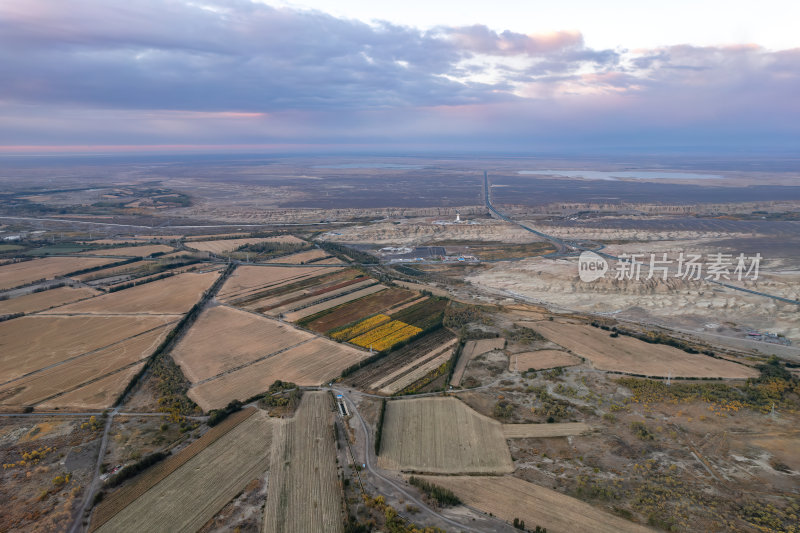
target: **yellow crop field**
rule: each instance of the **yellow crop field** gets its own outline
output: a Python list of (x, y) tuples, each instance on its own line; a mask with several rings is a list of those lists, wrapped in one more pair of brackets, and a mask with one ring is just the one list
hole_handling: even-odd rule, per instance
[(201, 298), (203, 292), (208, 289), (219, 276), (219, 272), (208, 272), (202, 273), (189, 272), (96, 297), (89, 300), (66, 305), (48, 311), (47, 315), (84, 313), (89, 314), (184, 314)]
[(387, 315), (379, 314), (372, 317), (365, 319), (350, 327), (342, 329), (330, 335), (331, 337), (337, 340), (347, 340), (360, 335), (392, 319)]
[(450, 397), (428, 397), (408, 400), (387, 401), (379, 463), (382, 468), (412, 472), (450, 474), (466, 473), (475, 474), (509, 473), (513, 471), (513, 464), (500, 423), (476, 412), (458, 399)]
[(451, 490), (467, 505), (498, 517), (510, 523), (516, 518), (523, 520), (527, 527), (540, 526), (554, 532), (573, 531), (590, 531), (594, 533), (653, 533), (651, 529), (604, 511), (577, 499), (547, 488), (539, 486), (511, 476), (421, 476), (426, 481)]
[(0, 301), (0, 315), (22, 312), (29, 313), (44, 310), (87, 298), (94, 296), (101, 292), (87, 287), (79, 287), (75, 288), (67, 286), (36, 293), (28, 294), (7, 300)]
[(235, 496), (241, 492), (250, 481), (262, 475), (269, 468), (273, 426), (276, 422), (261, 411), (249, 417), (226, 434), (218, 439), (139, 497), (96, 530), (103, 533), (114, 532), (139, 532), (157, 533), (196, 532)]
[(366, 347), (372, 346), (375, 350), (383, 350), (422, 331), (421, 329), (407, 324), (403, 322), (395, 320), (375, 328), (367, 332), (352, 339), (350, 342), (359, 346)]
[(264, 512), (263, 533), (302, 532), (323, 532), (337, 533), (343, 531), (344, 516), (336, 464), (336, 451), (333, 434), (333, 407), (329, 393), (321, 391), (310, 391), (305, 393), (295, 416), (277, 427), (273, 439), (267, 500)]
[(105, 265), (119, 260), (108, 258), (74, 257), (48, 257), (41, 259), (7, 264), (0, 267), (0, 290), (4, 290), (34, 282), (43, 279), (50, 279), (83, 269)]

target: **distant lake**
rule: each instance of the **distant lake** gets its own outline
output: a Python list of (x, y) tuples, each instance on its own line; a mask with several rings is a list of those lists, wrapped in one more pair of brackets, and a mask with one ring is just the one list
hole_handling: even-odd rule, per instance
[(582, 178), (592, 180), (600, 180), (615, 181), (618, 179), (664, 179), (687, 180), (721, 179), (724, 177), (717, 175), (680, 172), (660, 171), (603, 171), (581, 170), (574, 171), (558, 170), (524, 170), (517, 173), (527, 175), (537, 175), (560, 176), (574, 178)]
[(397, 164), (385, 163), (352, 163), (348, 164), (315, 165), (310, 168), (325, 169), (361, 169), (359, 168), (368, 169), (420, 169), (424, 167), (420, 165)]

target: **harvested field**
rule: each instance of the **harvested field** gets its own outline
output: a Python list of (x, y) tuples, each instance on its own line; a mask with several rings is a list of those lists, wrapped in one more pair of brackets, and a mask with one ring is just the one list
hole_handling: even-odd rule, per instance
[(275, 258), (265, 262), (268, 263), (297, 264), (305, 264), (317, 260), (329, 257), (329, 254), (323, 250), (319, 249), (313, 249), (306, 251), (300, 252), (286, 256)]
[(448, 397), (433, 397), (416, 399), (391, 401), (387, 403), (383, 432), (381, 452), (378, 461), (382, 468), (412, 472), (449, 474), (470, 473), (492, 474), (513, 472), (513, 464), (500, 423), (478, 413), (456, 398)]
[(348, 382), (355, 388), (364, 389), (369, 389), (372, 384), (395, 372), (400, 368), (405, 366), (412, 362), (424, 360), (425, 355), (431, 353), (436, 354), (446, 344), (458, 339), (446, 328), (441, 328), (396, 350), (379, 360), (357, 371), (348, 378)]
[(116, 259), (108, 258), (70, 257), (47, 257), (49, 258), (38, 259), (0, 266), (0, 290), (8, 289), (44, 279), (51, 279), (69, 274), (76, 271), (108, 264), (119, 261)]
[(576, 365), (582, 363), (580, 358), (566, 352), (559, 350), (537, 350), (539, 351), (525, 352), (510, 355), (509, 360), (509, 371), (515, 371), (524, 372), (530, 369), (537, 370)]
[(209, 252), (215, 254), (221, 254), (234, 251), (242, 246), (252, 244), (257, 244), (267, 242), (275, 242), (286, 243), (303, 244), (305, 241), (290, 235), (285, 236), (262, 238), (220, 239), (222, 240), (196, 241), (186, 241), (185, 246), (199, 251)]
[(303, 309), (285, 314), (285, 319), (289, 321), (298, 321), (304, 318), (308, 317), (361, 298), (386, 290), (387, 286), (380, 284), (375, 284), (336, 298), (314, 305), (309, 306)]
[[(117, 343), (109, 347), (87, 353), (77, 358), (60, 363), (56, 363), (32, 374), (0, 386), (0, 405), (13, 406), (35, 405), (49, 399), (49, 404), (66, 405), (60, 403), (65, 395), (69, 394), (73, 402), (67, 405), (74, 406), (88, 404), (97, 405), (90, 400), (80, 402), (82, 390), (89, 396), (94, 396), (92, 385), (104, 377), (120, 373), (125, 374), (126, 369), (135, 366), (150, 356), (174, 325), (174, 323), (164, 325)], [(97, 407), (108, 407), (108, 403)], [(85, 391), (82, 387), (88, 387)]]
[(502, 427), (504, 436), (508, 439), (517, 438), (543, 438), (573, 436), (579, 435), (591, 431), (591, 427), (585, 423), (580, 422), (574, 423), (560, 423), (538, 424), (503, 424)]
[(443, 346), (438, 347), (429, 353), (399, 369), (388, 376), (386, 380), (373, 384), (371, 388), (380, 388), (379, 392), (383, 394), (394, 394), (402, 390), (411, 385), (425, 376), (430, 372), (444, 364), (451, 358), (454, 347), (458, 339), (454, 339)]
[(144, 531), (151, 533), (196, 532), (252, 480), (262, 475), (269, 467), (272, 432), (275, 422), (262, 412), (258, 412), (237, 425), (143, 494), (96, 530), (100, 532), (121, 532)]
[(159, 327), (177, 318), (173, 316), (53, 316), (33, 315), (0, 323), (0, 339), (3, 339), (3, 349), (0, 355), (0, 383), (5, 385), (7, 381), (19, 378), (31, 372), (42, 369), (60, 362), (112, 346), (134, 336)]
[(369, 352), (359, 350), (321, 337), (310, 341), (280, 353), (267, 357), (241, 369), (193, 386), (189, 391), (189, 396), (205, 410), (222, 407), (234, 399), (244, 399), (266, 391), (275, 380), (289, 381), (302, 386), (313, 386), (325, 383), (339, 376), (343, 370), (369, 356)]
[(0, 315), (17, 313), (19, 312), (30, 313), (47, 309), (91, 297), (100, 293), (92, 288), (80, 287), (75, 288), (66, 286), (41, 292), (28, 294), (4, 301), (0, 301)]
[(506, 342), (504, 338), (492, 338), (488, 339), (472, 340), (466, 342), (456, 365), (450, 384), (453, 386), (460, 386), (461, 380), (469, 362), (474, 358), (485, 353), (495, 350), (500, 350), (504, 348)]
[(403, 289), (392, 288), (361, 298), (339, 306), (330, 308), (315, 315), (308, 316), (300, 322), (310, 329), (323, 333), (353, 323), (362, 318), (376, 313), (380, 313), (387, 309), (400, 303), (416, 297), (417, 293)]
[(467, 505), (498, 517), (510, 523), (516, 518), (524, 520), (527, 528), (539, 526), (553, 532), (574, 531), (590, 531), (594, 533), (637, 533), (652, 532), (653, 530), (592, 506), (579, 500), (550, 489), (544, 488), (511, 476), (421, 476), (426, 480), (436, 485), (450, 489)]
[(185, 376), (194, 383), (210, 378), (247, 364), (259, 358), (315, 338), (314, 335), (280, 322), (248, 312), (224, 306), (215, 306), (203, 311), (172, 352), (172, 357), (181, 368)]
[(333, 427), (333, 407), (329, 393), (321, 391), (309, 391), (304, 394), (300, 405), (294, 417), (276, 428), (270, 466), (270, 478), (262, 532), (267, 533), (298, 532), (342, 532), (344, 519), (340, 485), (337, 474)]
[(232, 414), (218, 425), (210, 429), (201, 437), (183, 449), (178, 453), (151, 467), (132, 481), (104, 498), (96, 508), (93, 513), (90, 531), (94, 531), (113, 517), (150, 489), (238, 425), (258, 411), (252, 406)]
[(292, 282), (321, 275), (326, 272), (336, 271), (331, 267), (285, 267), (253, 266), (247, 265), (237, 267), (233, 274), (228, 278), (218, 293), (218, 297), (225, 301), (231, 302), (268, 287), (275, 287), (283, 283)]
[(161, 253), (166, 254), (175, 250), (170, 246), (158, 244), (146, 245), (107, 249), (90, 250), (81, 253), (81, 255), (113, 256), (134, 257), (146, 257), (156, 253)]
[(271, 315), (276, 315), (295, 310), (303, 310), (317, 304), (327, 303), (327, 301), (331, 301), (337, 296), (350, 294), (372, 285), (377, 284), (377, 280), (370, 278), (360, 280), (351, 280), (354, 282), (345, 282), (331, 288), (322, 289), (313, 292), (311, 296), (286, 303), (267, 310), (259, 307), (259, 312), (264, 312)]
[(148, 268), (151, 268), (157, 264), (155, 261), (145, 261), (143, 260), (119, 266), (106, 268), (75, 276), (70, 278), (85, 282), (110, 277), (131, 274), (143, 271)]
[(80, 313), (91, 314), (182, 314), (188, 311), (201, 297), (203, 293), (212, 285), (219, 275), (219, 272), (209, 272), (203, 273), (189, 272), (93, 298), (89, 300), (67, 305), (51, 310), (46, 314), (76, 314)]
[[(314, 276), (307, 276), (297, 280), (289, 280), (271, 287), (267, 287), (242, 299), (237, 299), (236, 304), (248, 308), (265, 310), (310, 296), (316, 292), (326, 290), (334, 286), (366, 279), (359, 271), (352, 269), (317, 269), (312, 267), (305, 270), (314, 271)], [(281, 267), (289, 270), (295, 267)]]
[(44, 409), (64, 409), (87, 410), (106, 409), (111, 407), (120, 394), (131, 380), (143, 367), (145, 363), (141, 362), (117, 372), (104, 377), (39, 404), (37, 406)]
[(589, 360), (596, 369), (651, 376), (694, 377), (745, 378), (758, 376), (758, 372), (754, 369), (735, 363), (699, 354), (691, 354), (670, 346), (659, 344), (650, 344), (628, 336), (610, 337), (608, 332), (587, 325), (564, 323), (553, 321), (524, 323), (550, 340)]

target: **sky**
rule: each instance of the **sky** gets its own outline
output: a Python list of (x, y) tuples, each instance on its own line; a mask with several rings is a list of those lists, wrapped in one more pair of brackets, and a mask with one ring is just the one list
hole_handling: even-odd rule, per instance
[(423, 1), (311, 0), (295, 1), (207, 0), (0, 0), (0, 154), (277, 151), (494, 152), (500, 153), (615, 152), (797, 153), (800, 142), (800, 77), (800, 3), (792, 1), (689, 0), (657, 1)]

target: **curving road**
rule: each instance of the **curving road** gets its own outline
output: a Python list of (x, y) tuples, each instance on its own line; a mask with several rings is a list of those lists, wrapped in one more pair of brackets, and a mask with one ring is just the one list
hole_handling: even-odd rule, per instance
[[(559, 248), (559, 252), (570, 250), (591, 251), (606, 258), (618, 261), (623, 261), (619, 257), (603, 252), (598, 249), (592, 249), (580, 246), (572, 242), (568, 242), (526, 226), (510, 218), (498, 210), (492, 205), (490, 197), (490, 190), (488, 176), (488, 172), (484, 170), (484, 194), (486, 207), (499, 218), (503, 220), (516, 225), (547, 240), (555, 245)], [(701, 280), (727, 288), (759, 296), (770, 298), (774, 300), (800, 306), (800, 301), (749, 289), (707, 278)]]
[[(385, 484), (389, 485), (403, 495), (405, 499), (412, 502), (422, 510), (458, 530), (479, 533), (487, 533), (487, 528), (477, 529), (451, 519), (437, 512), (410, 492), (400, 483), (395, 480), (383, 475), (379, 469), (373, 465), (372, 459), (374, 454), (369, 431), (366, 423), (358, 410), (354, 401), (348, 394), (348, 390), (331, 387), (326, 389), (341, 395), (347, 404), (348, 410), (358, 419), (361, 430), (364, 434), (364, 447), (363, 452), (365, 469), (373, 476)], [(516, 531), (505, 522), (495, 518), (491, 518), (484, 515), (483, 517), (495, 532), (511, 532)], [(374, 396), (359, 391), (358, 394)]]

